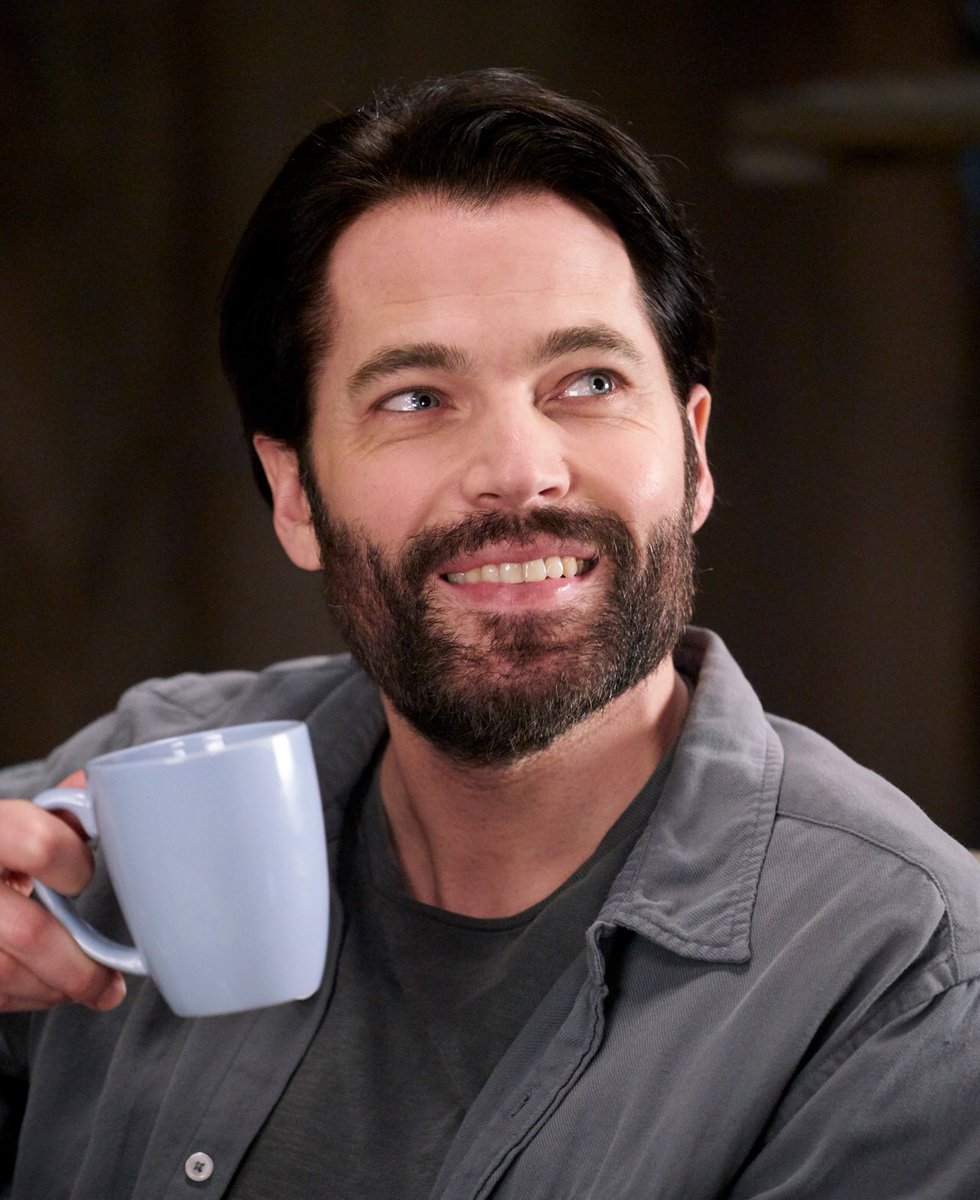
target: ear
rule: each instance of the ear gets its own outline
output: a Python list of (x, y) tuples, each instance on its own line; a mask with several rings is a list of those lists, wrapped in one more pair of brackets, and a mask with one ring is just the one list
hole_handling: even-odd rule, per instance
[(685, 415), (691, 429), (697, 450), (698, 466), (698, 484), (692, 519), (692, 532), (698, 530), (709, 516), (714, 497), (714, 484), (707, 458), (706, 444), (711, 405), (711, 395), (702, 385), (696, 385), (691, 391), (685, 410)]
[(253, 445), (263, 467), (273, 497), (273, 526), (280, 542), (294, 564), (306, 570), (320, 570), (320, 561), (317, 540), (312, 524), (309, 504), (301, 482), (298, 457), (295, 449), (282, 442), (258, 433), (253, 439)]

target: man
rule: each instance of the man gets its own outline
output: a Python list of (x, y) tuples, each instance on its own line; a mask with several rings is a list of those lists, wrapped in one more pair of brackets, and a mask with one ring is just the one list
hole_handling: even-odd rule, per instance
[[(20, 800), (1, 806), (0, 983), (10, 1009), (2, 1035), (13, 1197), (465, 1197), (973, 1197), (980, 1150), (974, 1127), (980, 994), (980, 879), (975, 864), (910, 802), (809, 731), (765, 715), (716, 637), (684, 628), (692, 593), (692, 535), (709, 513), (713, 490), (705, 452), (713, 327), (707, 283), (696, 252), (643, 152), (596, 114), (513, 73), (486, 71), (398, 94), (313, 132), (294, 153), (253, 216), (226, 283), (222, 346), (279, 538), (295, 564), (322, 572), (327, 600), (355, 656), (145, 684), (49, 758), (0, 778), (5, 795), (33, 795), (101, 750), (189, 729), (278, 717), (305, 718), (317, 753), (337, 898), (325, 984), (310, 1002), (193, 1023), (170, 1015), (151, 983), (129, 984), (93, 965), (26, 894), (30, 874), (64, 891), (88, 884), (92, 863), (74, 830)], [(93, 923), (114, 934), (119, 916), (100, 868), (83, 898)]]

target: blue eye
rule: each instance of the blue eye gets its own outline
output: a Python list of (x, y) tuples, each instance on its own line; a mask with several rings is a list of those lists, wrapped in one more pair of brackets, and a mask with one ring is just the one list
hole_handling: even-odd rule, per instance
[(565, 389), (565, 394), (574, 397), (604, 396), (615, 391), (617, 386), (615, 377), (611, 372), (599, 370), (591, 370), (581, 374)]
[(410, 389), (398, 393), (386, 399), (380, 407), (387, 411), (402, 412), (408, 413), (425, 411), (441, 406), (441, 399), (433, 392), (426, 389)]

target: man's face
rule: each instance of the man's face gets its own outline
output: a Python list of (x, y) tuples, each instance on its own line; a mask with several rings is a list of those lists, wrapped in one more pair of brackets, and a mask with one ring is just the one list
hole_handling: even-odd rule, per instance
[(277, 530), (294, 560), (311, 569), (322, 558), (325, 586), (342, 634), (396, 708), (444, 751), (468, 762), (505, 763), (544, 746), (647, 676), (669, 653), (689, 612), (692, 567), (690, 532), (705, 518), (712, 494), (703, 452), (709, 399), (697, 388), (683, 411), (677, 403), (625, 249), (613, 231), (555, 196), (512, 197), (479, 211), (430, 198), (386, 204), (360, 218), (340, 237), (328, 267), (332, 343), (315, 376), (307, 473), (313, 513), (304, 508), (282, 450), (258, 445), (274, 486)]

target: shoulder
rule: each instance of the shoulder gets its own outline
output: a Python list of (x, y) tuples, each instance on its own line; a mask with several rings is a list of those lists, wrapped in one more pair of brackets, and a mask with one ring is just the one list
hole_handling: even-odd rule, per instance
[(895, 929), (945, 929), (953, 980), (980, 974), (980, 866), (973, 855), (942, 830), (911, 799), (874, 772), (864, 768), (819, 734), (783, 718), (768, 718), (784, 750), (784, 762), (768, 859), (770, 868), (781, 876), (795, 872), (810, 881), (821, 878), (828, 886), (828, 903), (841, 902), (847, 894), (868, 921)]
[(786, 719), (770, 716), (768, 720), (783, 747), (784, 763), (777, 807), (778, 816), (833, 828), (876, 845), (886, 852), (919, 864), (927, 871), (944, 874), (950, 862), (970, 868), (974, 865), (973, 856), (939, 828), (913, 800), (876, 773), (860, 765), (825, 738), (811, 730)]
[(187, 673), (144, 681), (123, 692), (115, 709), (83, 728), (43, 759), (0, 770), (0, 796), (31, 796), (41, 789), (53, 785), (100, 753), (193, 730), (260, 720), (285, 718), (302, 719), (360, 672), (348, 654), (307, 658), (274, 664), (260, 671), (233, 670), (210, 673)]

